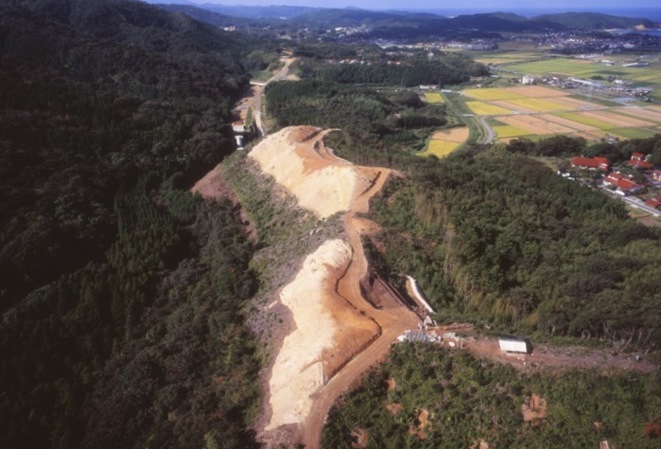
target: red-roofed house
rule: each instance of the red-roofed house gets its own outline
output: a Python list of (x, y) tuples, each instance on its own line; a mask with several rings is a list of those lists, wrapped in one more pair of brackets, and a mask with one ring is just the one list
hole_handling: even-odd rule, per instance
[(660, 200), (658, 196), (657, 198), (651, 198), (646, 201), (645, 200), (645, 205), (646, 205), (655, 209), (660, 209), (661, 207), (661, 198)]
[(614, 172), (606, 176), (603, 181), (605, 185), (612, 185), (616, 187), (621, 192), (626, 195), (633, 193), (641, 189), (643, 187), (632, 180), (626, 177), (619, 172)]
[(653, 164), (645, 160), (645, 156), (643, 153), (633, 152), (631, 157), (627, 164), (632, 167), (642, 169), (649, 169), (653, 167)]
[(607, 159), (602, 157), (587, 158), (578, 156), (571, 158), (571, 165), (575, 167), (591, 170), (597, 170), (608, 171), (609, 164)]

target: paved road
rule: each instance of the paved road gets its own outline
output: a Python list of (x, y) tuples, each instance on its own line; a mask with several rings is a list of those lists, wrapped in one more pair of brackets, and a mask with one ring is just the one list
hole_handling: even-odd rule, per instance
[(496, 139), (496, 134), (494, 130), (488, 125), (486, 121), (490, 116), (476, 116), (475, 119), (479, 126), (481, 135), (477, 142), (479, 144), (488, 144), (492, 142)]
[(661, 217), (661, 211), (658, 210), (644, 204), (644, 202), (638, 198), (629, 196), (621, 196), (616, 194), (612, 191), (602, 186), (601, 189), (611, 195), (612, 197), (620, 199), (631, 206), (642, 210), (650, 214), (655, 217)]

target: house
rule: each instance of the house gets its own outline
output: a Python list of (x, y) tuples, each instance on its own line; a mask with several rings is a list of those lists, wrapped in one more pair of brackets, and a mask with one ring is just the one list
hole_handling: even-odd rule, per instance
[(654, 209), (660, 209), (661, 207), (661, 194), (657, 196), (658, 197), (648, 199), (644, 204)]
[(597, 170), (608, 171), (609, 166), (608, 159), (601, 157), (587, 158), (579, 156), (571, 158), (571, 165), (578, 168), (592, 170)]
[(652, 176), (652, 180), (656, 182), (661, 182), (661, 170), (656, 169), (658, 170), (654, 170), (651, 175)]
[(616, 187), (619, 193), (624, 195), (628, 195), (642, 189), (643, 186), (640, 185), (631, 179), (628, 178), (619, 172), (613, 172), (606, 176), (603, 181), (604, 185), (608, 186), (612, 186)]
[(630, 167), (641, 169), (649, 169), (653, 167), (652, 163), (647, 161), (645, 156), (643, 153), (633, 152), (630, 159), (627, 163)]

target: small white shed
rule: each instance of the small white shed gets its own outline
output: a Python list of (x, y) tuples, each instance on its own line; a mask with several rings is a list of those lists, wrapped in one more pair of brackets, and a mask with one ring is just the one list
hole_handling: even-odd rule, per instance
[(531, 352), (531, 346), (527, 340), (508, 337), (500, 337), (499, 340), (499, 344), (501, 351), (505, 352), (516, 353), (523, 353), (527, 354)]

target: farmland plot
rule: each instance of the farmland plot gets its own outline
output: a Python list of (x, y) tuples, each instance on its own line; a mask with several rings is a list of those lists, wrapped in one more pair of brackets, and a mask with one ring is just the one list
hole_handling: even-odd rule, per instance
[(610, 136), (629, 138), (633, 136), (646, 136), (661, 131), (661, 107), (655, 105), (645, 106), (613, 106), (606, 103), (594, 103), (581, 99), (570, 97), (566, 91), (543, 86), (519, 86), (508, 88), (467, 89), (464, 94), (475, 99), (465, 102), (471, 111), (478, 116), (493, 116), (497, 122), (494, 130), (499, 140), (505, 141), (514, 137), (525, 136), (529, 138), (558, 134), (572, 135), (590, 140), (598, 140)]

